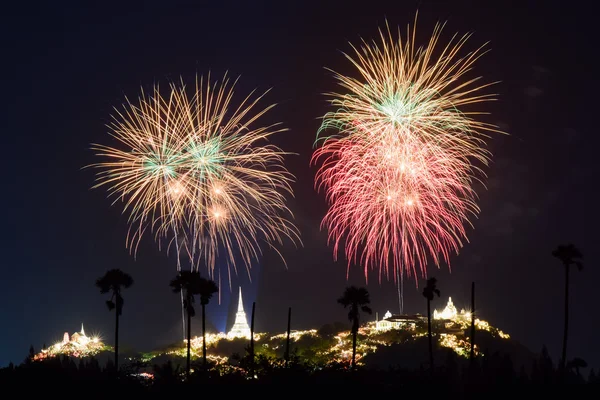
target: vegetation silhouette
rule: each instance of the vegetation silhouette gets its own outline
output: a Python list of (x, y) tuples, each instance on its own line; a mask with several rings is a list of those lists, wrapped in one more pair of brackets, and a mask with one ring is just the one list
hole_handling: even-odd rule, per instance
[(564, 328), (563, 332), (562, 355), (560, 361), (559, 359), (560, 366), (559, 370), (563, 371), (565, 368), (567, 353), (568, 327), (569, 311), (568, 302), (569, 304), (569, 272), (572, 266), (576, 266), (580, 272), (583, 268), (583, 264), (582, 262), (583, 256), (579, 249), (572, 244), (566, 245), (558, 245), (557, 248), (551, 253), (554, 257), (560, 260), (564, 267), (565, 271), (565, 285), (564, 308)]
[(475, 330), (476, 332), (475, 325), (475, 315), (476, 311), (475, 304), (475, 282), (472, 282), (471, 289), (471, 321), (470, 340), (470, 344), (469, 359), (472, 365), (475, 361)]
[(432, 340), (431, 319), (431, 312), (430, 303), (434, 298), (434, 293), (440, 298), (440, 291), (436, 288), (437, 280), (435, 277), (432, 277), (427, 280), (427, 284), (423, 290), (423, 295), (427, 300), (427, 313), (428, 335), (429, 362), (431, 374), (433, 374), (434, 369), (433, 350)]
[(349, 286), (345, 290), (342, 296), (336, 301), (340, 304), (344, 306), (344, 308), (349, 308), (348, 317), (352, 324), (351, 328), (352, 338), (352, 357), (351, 366), (352, 370), (356, 370), (356, 349), (360, 315), (360, 311), (370, 314), (372, 314), (372, 310), (368, 306), (370, 303), (370, 296), (366, 288), (362, 287), (360, 288), (353, 286)]
[(199, 287), (199, 293), (202, 310), (202, 326), (203, 348), (203, 369), (206, 369), (207, 364), (206, 347), (206, 311), (205, 306), (208, 305), (213, 295), (217, 293), (219, 289), (217, 285), (214, 281), (201, 277), (200, 276)]
[(193, 305), (195, 301), (194, 296), (199, 294), (203, 288), (203, 279), (198, 271), (184, 271), (179, 272), (175, 278), (171, 281), (169, 285), (172, 289), (174, 293), (183, 293), (183, 305), (187, 318), (187, 348), (186, 371), (186, 376), (189, 380), (191, 365), (191, 319), (196, 313)]
[(286, 363), (289, 362), (290, 356), (290, 344), (291, 324), (291, 307), (289, 307), (288, 310), (288, 320), (287, 325), (286, 340), (286, 344), (284, 356)]
[[(241, 358), (235, 368), (208, 362), (208, 373), (196, 369), (187, 380), (184, 373), (171, 359), (161, 364), (149, 365), (134, 363), (123, 365), (121, 379), (113, 380), (114, 364), (111, 358), (103, 367), (95, 357), (80, 359), (62, 356), (0, 368), (0, 380), (5, 391), (13, 387), (22, 389), (33, 383), (47, 394), (82, 384), (87, 388), (85, 398), (106, 398), (116, 394), (120, 397), (134, 396), (138, 398), (145, 395), (154, 394), (158, 396), (196, 393), (208, 385), (226, 386), (227, 393), (231, 395), (233, 386), (242, 386), (241, 393), (263, 393), (266, 385), (290, 385), (296, 395), (303, 391), (315, 393), (315, 388), (335, 387), (336, 394), (352, 394), (357, 395), (366, 389), (371, 393), (405, 393), (406, 389), (427, 390), (428, 394), (442, 395), (446, 398), (473, 398), (505, 392), (520, 393), (530, 392), (538, 397), (543, 394), (557, 395), (559, 373), (545, 348), (534, 358), (531, 366), (517, 366), (509, 353), (487, 351), (481, 363), (476, 363), (478, 381), (474, 384), (470, 379), (469, 359), (461, 357), (449, 349), (441, 349), (440, 363), (434, 376), (430, 374), (428, 369), (395, 367), (383, 368), (370, 368), (366, 366), (353, 370), (341, 363), (316, 364), (293, 353), (288, 364), (282, 357), (276, 357), (257, 351), (254, 369), (257, 379), (248, 379), (250, 364), (249, 354)], [(566, 382), (570, 385), (585, 385), (586, 395), (598, 393), (600, 381), (593, 370), (586, 380), (576, 368), (584, 368), (580, 361), (573, 359), (564, 373)], [(576, 389), (568, 389), (572, 395)], [(32, 389), (26, 391), (32, 395)]]
[(253, 377), (255, 376), (254, 370), (255, 362), (255, 358), (254, 335), (254, 329), (255, 313), (256, 303), (254, 302), (253, 301), (251, 314), (250, 337), (249, 351), (250, 357), (250, 376)]
[(570, 369), (575, 371), (576, 375), (579, 377), (581, 376), (580, 372), (580, 368), (586, 368), (587, 366), (587, 362), (580, 358), (576, 357), (567, 363), (566, 367)]
[(119, 318), (122, 314), (124, 300), (121, 294), (122, 289), (130, 288), (134, 282), (132, 277), (128, 274), (119, 269), (111, 269), (106, 272), (105, 275), (97, 279), (95, 284), (100, 290), (101, 294), (111, 293), (111, 298), (105, 302), (109, 310), (109, 311), (115, 309), (115, 332), (114, 355), (114, 365), (115, 371), (118, 375), (119, 369)]

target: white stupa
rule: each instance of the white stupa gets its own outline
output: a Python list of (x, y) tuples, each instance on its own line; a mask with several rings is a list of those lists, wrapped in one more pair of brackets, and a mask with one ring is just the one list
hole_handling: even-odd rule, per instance
[(251, 335), (251, 331), (248, 325), (245, 312), (244, 312), (241, 287), (239, 287), (239, 295), (238, 308), (234, 324), (231, 329), (226, 335), (230, 338), (244, 338), (249, 339)]
[(442, 312), (438, 312), (436, 308), (434, 311), (434, 319), (444, 319), (451, 320), (456, 318), (457, 316), (457, 310), (453, 303), (451, 299), (451, 297), (449, 297), (448, 302), (446, 306)]

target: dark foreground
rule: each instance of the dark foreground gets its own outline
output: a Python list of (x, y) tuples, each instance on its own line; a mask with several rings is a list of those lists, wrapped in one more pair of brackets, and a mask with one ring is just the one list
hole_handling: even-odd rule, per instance
[(525, 371), (515, 372), (510, 364), (499, 361), (495, 364), (488, 361), (462, 368), (451, 363), (437, 368), (433, 374), (428, 369), (406, 370), (397, 369), (375, 370), (362, 367), (353, 372), (344, 365), (333, 365), (326, 367), (317, 367), (294, 363), (287, 366), (256, 363), (250, 376), (248, 368), (213, 366), (204, 372), (201, 365), (195, 365), (196, 370), (187, 380), (184, 371), (168, 362), (163, 365), (148, 366), (132, 364), (124, 366), (118, 375), (111, 364), (101, 367), (95, 359), (81, 360), (77, 363), (73, 358), (51, 358), (40, 362), (26, 362), (20, 365), (0, 369), (0, 398), (12, 398), (32, 395), (54, 397), (58, 395), (85, 399), (96, 398), (170, 398), (175, 395), (185, 395), (200, 396), (207, 393), (212, 396), (257, 395), (298, 398), (302, 396), (314, 397), (347, 395), (376, 397), (382, 394), (399, 396), (415, 392), (422, 397), (473, 398), (500, 394), (542, 396), (572, 395), (580, 393), (594, 397), (600, 395), (600, 380), (592, 371), (586, 379), (577, 370), (568, 370), (562, 374), (550, 365), (536, 364), (529, 375)]

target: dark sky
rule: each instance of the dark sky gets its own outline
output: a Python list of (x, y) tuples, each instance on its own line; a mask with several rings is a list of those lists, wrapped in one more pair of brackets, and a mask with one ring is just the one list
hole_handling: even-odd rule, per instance
[[(476, 281), (479, 315), (537, 352), (546, 344), (556, 360), (560, 349), (563, 318), (563, 269), (550, 253), (557, 244), (573, 242), (585, 253), (585, 271), (572, 275), (570, 357), (579, 356), (600, 368), (600, 349), (593, 326), (599, 324), (594, 294), (600, 275), (594, 264), (599, 255), (591, 227), (598, 225), (596, 198), (598, 134), (597, 130), (596, 23), (592, 9), (574, 2), (441, 2), (395, 1), (329, 2), (188, 2), (99, 3), (31, 2), (4, 7), (1, 18), (2, 72), (3, 220), (0, 307), (0, 365), (22, 361), (31, 343), (37, 348), (61, 338), (64, 331), (78, 331), (81, 324), (112, 342), (113, 314), (108, 312), (93, 282), (109, 268), (120, 268), (132, 274), (136, 284), (126, 292), (122, 343), (142, 350), (181, 339), (179, 299), (167, 286), (175, 271), (175, 261), (158, 250), (150, 238), (144, 241), (135, 261), (125, 246), (126, 224), (118, 206), (111, 207), (102, 190), (90, 190), (94, 174), (80, 168), (94, 161), (89, 143), (110, 143), (105, 125), (114, 107), (153, 84), (207, 73), (241, 75), (238, 92), (272, 89), (266, 101), (280, 103), (264, 122), (283, 122), (289, 129), (277, 142), (287, 150), (300, 153), (287, 159), (288, 168), (296, 175), (295, 198), (289, 202), (304, 240), (303, 248), (284, 247), (288, 270), (271, 252), (254, 268), (252, 284), (243, 276), (233, 282), (243, 285), (247, 310), (255, 300), (257, 330), (285, 330), (288, 305), (293, 308), (293, 328), (317, 328), (328, 322), (345, 321), (346, 312), (335, 302), (347, 284), (345, 261), (334, 263), (319, 223), (325, 211), (324, 198), (313, 190), (314, 169), (308, 164), (320, 116), (329, 109), (322, 93), (336, 88), (327, 67), (350, 72), (341, 52), (349, 50), (348, 41), (374, 37), (386, 18), (392, 26), (410, 24), (418, 8), (420, 39), (426, 40), (436, 20), (449, 21), (444, 34), (475, 32), (467, 47), (474, 48), (489, 40), (491, 51), (475, 67), (489, 81), (502, 81), (495, 87), (500, 101), (486, 106), (492, 114), (488, 120), (508, 131), (510, 136), (495, 136), (490, 145), (494, 154), (487, 189), (479, 191), (481, 212), (460, 255), (452, 258), (452, 269), (430, 267), (430, 275), (438, 278), (442, 296), (436, 305), (441, 308), (450, 295), (458, 307), (468, 306), (470, 283)], [(397, 311), (396, 289), (391, 282), (378, 283), (374, 274), (368, 285), (374, 312)], [(406, 284), (405, 305), (407, 312), (425, 312), (425, 302), (413, 281)], [(222, 305), (212, 304), (210, 318), (216, 327), (224, 328), (232, 294), (223, 291)], [(361, 270), (351, 269), (350, 283), (365, 284)]]

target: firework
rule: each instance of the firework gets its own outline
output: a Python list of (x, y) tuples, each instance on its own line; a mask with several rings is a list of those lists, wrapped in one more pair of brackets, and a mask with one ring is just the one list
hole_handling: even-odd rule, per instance
[(109, 129), (119, 146), (95, 144), (92, 148), (104, 160), (91, 166), (99, 170), (94, 188), (106, 187), (115, 204), (121, 200), (130, 228), (126, 244), (135, 254), (143, 236), (149, 231), (161, 246), (176, 248), (178, 264), (180, 255), (187, 257), (197, 269), (200, 260), (205, 263), (210, 275), (214, 276), (217, 257), (226, 264), (229, 279), (240, 262), (249, 270), (252, 262), (261, 254), (261, 241), (273, 247), (287, 238), (298, 241), (300, 236), (292, 221), (292, 215), (286, 205), (286, 195), (292, 195), (291, 183), (294, 178), (286, 169), (282, 161), (288, 153), (267, 141), (272, 135), (284, 131), (279, 124), (255, 127), (257, 120), (273, 107), (259, 108), (258, 103), (266, 93), (256, 96), (252, 92), (238, 104), (234, 104), (234, 90), (237, 80), (232, 82), (225, 76), (221, 82), (210, 82), (210, 76), (206, 79), (199, 77), (191, 91), (183, 82), (170, 84), (166, 96), (157, 85), (148, 96), (143, 92), (136, 103), (127, 100), (122, 110), (117, 110)]
[[(380, 31), (380, 42), (363, 42), (360, 48), (352, 45), (353, 55), (344, 54), (358, 72), (355, 77), (334, 73), (342, 92), (329, 94), (334, 111), (325, 114), (317, 139), (318, 146), (313, 155), (312, 162), (319, 165), (315, 180), (317, 190), (325, 192), (329, 208), (321, 224), (328, 230), (329, 242), (333, 243), (334, 257), (343, 251), (349, 266), (354, 262), (363, 266), (366, 279), (370, 269), (379, 269), (379, 279), (393, 277), (427, 275), (426, 266), (431, 260), (438, 268), (442, 261), (450, 265), (450, 255), (458, 252), (467, 238), (465, 226), (479, 213), (473, 183), (486, 177), (483, 171), (491, 156), (485, 148), (485, 140), (496, 128), (475, 118), (482, 112), (472, 109), (480, 103), (494, 99), (494, 95), (484, 93), (489, 84), (480, 84), (478, 78), (466, 79), (466, 74), (484, 52), (482, 47), (465, 55), (460, 55), (469, 35), (454, 37), (443, 47), (438, 45), (443, 25), (437, 24), (426, 46), (416, 47), (416, 23), (404, 39), (400, 31), (394, 36), (389, 28)], [(324, 135), (331, 130), (336, 131), (332, 136)]]

